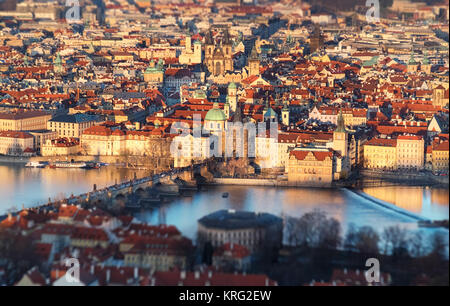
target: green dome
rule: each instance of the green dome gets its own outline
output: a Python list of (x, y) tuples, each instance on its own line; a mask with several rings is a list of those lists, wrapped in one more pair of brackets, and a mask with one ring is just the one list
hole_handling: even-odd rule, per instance
[(415, 54), (411, 53), (411, 56), (408, 62), (408, 65), (416, 65), (417, 63), (415, 60), (414, 55)]
[(219, 109), (217, 104), (215, 103), (213, 108), (208, 111), (205, 117), (205, 121), (226, 121), (226, 117), (224, 113), (221, 109)]
[(236, 89), (236, 84), (233, 82), (231, 82), (228, 87), (230, 89)]
[(425, 51), (423, 55), (424, 57), (422, 63), (424, 65), (429, 65), (430, 63), (429, 59), (428, 58), (427, 52)]

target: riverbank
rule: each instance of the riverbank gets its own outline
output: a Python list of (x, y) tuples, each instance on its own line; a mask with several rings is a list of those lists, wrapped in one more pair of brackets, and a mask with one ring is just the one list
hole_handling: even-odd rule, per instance
[(75, 162), (92, 162), (103, 163), (118, 167), (134, 169), (152, 170), (156, 173), (168, 170), (172, 162), (172, 158), (168, 157), (160, 158), (145, 156), (108, 156), (80, 155), (58, 156), (50, 156), (46, 157), (38, 156), (29, 157), (13, 156), (0, 155), (0, 163), (7, 164), (25, 164), (29, 162), (36, 162), (43, 161), (51, 163), (58, 162), (74, 161)]

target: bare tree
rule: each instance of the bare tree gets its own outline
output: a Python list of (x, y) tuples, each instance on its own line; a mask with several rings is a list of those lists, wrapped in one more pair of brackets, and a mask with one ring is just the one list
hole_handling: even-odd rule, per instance
[(424, 256), (426, 252), (425, 253), (424, 241), (422, 233), (418, 232), (417, 232), (408, 240), (409, 246), (409, 251), (412, 256), (416, 257), (420, 257)]
[(373, 228), (369, 226), (365, 226), (357, 228), (352, 224), (349, 229), (346, 236), (344, 244), (345, 247), (350, 250), (355, 251), (362, 253), (379, 254), (379, 243), (380, 239), (379, 235)]
[(382, 235), (385, 245), (384, 251), (386, 255), (387, 254), (397, 255), (404, 254), (405, 249), (407, 253), (407, 241), (408, 243), (407, 234), (407, 230), (403, 229), (396, 225), (397, 226), (392, 226), (385, 228)]
[(339, 222), (333, 218), (327, 218), (325, 213), (319, 210), (315, 210), (305, 214), (300, 218), (288, 218), (286, 223), (287, 225), (287, 236), (290, 244), (299, 245), (312, 248), (322, 248), (333, 249), (338, 247), (341, 242), (341, 227)]

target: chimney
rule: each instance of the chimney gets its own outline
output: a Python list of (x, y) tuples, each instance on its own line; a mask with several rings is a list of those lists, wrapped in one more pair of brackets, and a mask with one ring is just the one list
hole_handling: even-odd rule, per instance
[(213, 274), (212, 270), (209, 270), (208, 273), (208, 278), (212, 278), (212, 274)]
[(269, 286), (269, 278), (266, 278), (265, 281), (265, 286)]
[(140, 130), (141, 128), (140, 122), (135, 122), (135, 128), (136, 130)]
[(111, 272), (108, 268), (106, 271), (106, 283), (109, 284), (110, 280)]
[(184, 270), (180, 272), (180, 279), (185, 279), (186, 277), (186, 270), (185, 272)]
[(92, 264), (90, 268), (90, 273), (93, 275), (95, 272), (95, 266)]
[(199, 279), (200, 276), (200, 272), (199, 271), (195, 271), (195, 275), (194, 273), (195, 277), (195, 279)]
[(137, 272), (139, 272), (137, 267), (135, 267), (134, 270), (134, 278), (137, 279), (138, 279), (139, 275), (139, 273)]

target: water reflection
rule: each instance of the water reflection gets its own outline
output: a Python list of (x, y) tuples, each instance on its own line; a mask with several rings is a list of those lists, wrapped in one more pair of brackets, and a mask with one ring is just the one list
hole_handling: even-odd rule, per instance
[[(405, 227), (416, 228), (417, 224), (412, 219), (382, 208), (377, 205), (346, 189), (317, 189), (258, 187), (236, 186), (218, 186), (196, 193), (192, 197), (178, 198), (167, 204), (165, 211), (165, 223), (174, 224), (187, 236), (194, 239), (197, 228), (197, 220), (205, 215), (220, 209), (230, 209), (268, 212), (280, 216), (286, 215), (298, 217), (315, 209), (322, 209), (329, 217), (333, 217), (341, 222), (344, 233), (349, 224), (353, 223), (358, 226), (369, 225), (380, 231), (387, 226), (400, 224)], [(159, 223), (160, 219), (158, 210), (149, 210), (137, 214), (138, 219), (155, 224)], [(448, 217), (448, 204), (443, 210), (434, 212), (439, 219)], [(222, 198), (223, 192), (229, 192), (229, 198)], [(417, 195), (422, 192), (415, 191)], [(423, 190), (420, 186), (418, 190)]]
[(400, 207), (431, 219), (441, 219), (448, 218), (449, 210), (448, 202), (449, 200), (449, 194), (448, 189), (440, 188), (428, 188), (405, 186), (391, 186), (385, 187), (363, 188), (363, 191), (372, 196)]
[(135, 173), (138, 178), (148, 174), (142, 170), (118, 169), (114, 167), (106, 167), (96, 170), (72, 169), (40, 169), (26, 168), (21, 164), (0, 164), (0, 195), (1, 199), (0, 206), (0, 213), (4, 213), (8, 209), (12, 207), (21, 208), (23, 204), (28, 207), (48, 202), (49, 197), (52, 199), (57, 199), (69, 196), (72, 194), (78, 194), (86, 192), (93, 189), (94, 183), (100, 188), (125, 180), (133, 178)]

